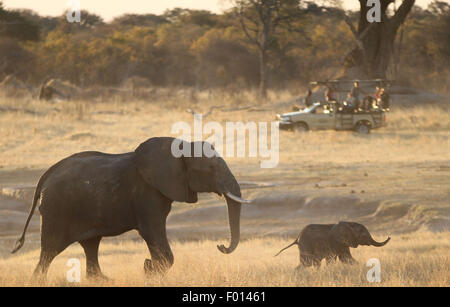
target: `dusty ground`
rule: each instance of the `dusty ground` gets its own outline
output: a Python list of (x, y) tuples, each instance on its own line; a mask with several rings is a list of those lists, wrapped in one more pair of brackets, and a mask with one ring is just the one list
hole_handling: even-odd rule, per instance
[[(393, 107), (388, 116), (388, 126), (363, 137), (350, 132), (326, 131), (300, 134), (280, 132), (280, 163), (275, 169), (262, 169), (258, 166), (261, 158), (227, 159), (232, 170), (242, 185), (244, 197), (256, 199), (255, 203), (242, 209), (242, 243), (232, 255), (221, 255), (214, 246), (227, 240), (228, 232), (224, 202), (216, 196), (202, 195), (198, 204), (192, 205), (176, 203), (168, 221), (168, 232), (175, 256), (175, 265), (166, 276), (144, 280), (142, 265), (148, 253), (143, 243), (134, 232), (104, 241), (101, 246), (100, 261), (106, 275), (113, 279), (108, 283), (98, 285), (239, 286), (371, 285), (364, 279), (368, 268), (364, 265), (369, 258), (379, 258), (382, 266), (382, 285), (426, 285), (449, 286), (450, 282), (450, 161), (448, 100), (438, 104), (408, 107)], [(32, 100), (0, 99), (0, 286), (30, 284), (29, 277), (38, 260), (39, 234), (39, 220), (36, 214), (29, 230), (24, 248), (15, 256), (8, 253), (19, 236), (27, 215), (33, 189), (40, 175), (51, 165), (74, 152), (90, 150), (118, 153), (131, 151), (141, 142), (153, 136), (171, 136), (171, 125), (177, 121), (194, 122), (186, 108), (206, 113), (211, 105), (225, 105), (230, 109), (255, 103), (249, 93), (240, 97), (214, 97), (204, 94), (197, 103), (174, 98), (161, 102), (72, 102), (44, 103)], [(361, 247), (351, 251), (360, 264), (352, 267), (338, 264), (323, 267), (319, 270), (307, 269), (294, 270), (298, 263), (298, 251), (295, 247), (274, 259), (273, 254), (294, 239), (300, 229), (308, 223), (336, 222), (340, 220), (352, 220), (364, 223), (378, 240), (391, 236), (391, 242), (384, 248)], [(275, 104), (238, 111), (215, 110), (203, 121), (272, 121), (277, 112), (288, 111), (288, 104)], [(56, 259), (50, 270), (48, 285), (65, 285), (66, 260), (72, 257), (80, 257), (84, 268), (84, 257), (78, 245), (73, 245)], [(273, 94), (272, 99), (278, 101), (290, 99), (287, 94)], [(94, 284), (83, 280), (83, 284)]]

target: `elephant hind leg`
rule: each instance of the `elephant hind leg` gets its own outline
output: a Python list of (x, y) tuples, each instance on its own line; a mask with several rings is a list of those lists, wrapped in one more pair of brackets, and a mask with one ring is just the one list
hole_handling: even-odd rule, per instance
[(306, 267), (310, 267), (313, 266), (317, 268), (320, 267), (322, 259), (320, 257), (313, 255), (301, 255), (300, 258), (300, 264)]
[(314, 260), (312, 256), (306, 255), (302, 255), (301, 253), (300, 258), (300, 265), (307, 267), (311, 267), (314, 263)]
[(87, 278), (96, 278), (107, 279), (107, 277), (102, 274), (99, 264), (98, 259), (98, 251), (100, 242), (103, 237), (95, 237), (90, 239), (79, 241), (80, 245), (83, 247), (86, 257), (86, 272)]
[(42, 248), (41, 251), (40, 255), (40, 259), (34, 271), (33, 276), (33, 280), (38, 282), (40, 281), (44, 281), (45, 279), (50, 265), (53, 260), (59, 253), (58, 251), (52, 249), (48, 249)]
[(33, 275), (33, 279), (37, 281), (44, 281), (45, 279), (50, 265), (56, 256), (60, 254), (70, 244), (48, 244), (44, 236), (41, 240), (41, 248), (40, 259), (34, 271)]
[(48, 223), (44, 216), (42, 219), (41, 234), (41, 246), (40, 259), (34, 271), (33, 275), (33, 279), (39, 281), (44, 281), (46, 277), (49, 267), (55, 257), (65, 250), (71, 243), (64, 238), (64, 234), (60, 231), (55, 231), (54, 225)]

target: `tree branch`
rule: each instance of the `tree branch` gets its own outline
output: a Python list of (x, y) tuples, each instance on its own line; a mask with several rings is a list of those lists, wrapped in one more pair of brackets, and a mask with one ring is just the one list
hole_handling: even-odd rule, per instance
[(366, 27), (359, 35), (358, 32), (352, 23), (349, 17), (344, 12), (343, 14), (345, 22), (346, 22), (354, 36), (357, 44), (358, 48), (364, 51), (364, 47), (362, 41), (364, 38), (368, 33), (375, 23), (371, 23), (368, 27)]
[[(248, 31), (247, 25), (245, 23), (244, 17), (244, 13), (243, 11), (244, 9), (242, 4), (240, 4), (239, 9), (239, 13), (238, 13), (241, 26), (246, 36), (250, 41), (251, 42), (255, 44), (259, 47), (260, 47), (260, 44), (257, 38), (252, 37)], [(257, 37), (259, 31), (257, 31), (255, 36)]]
[(349, 27), (351, 31), (355, 37), (356, 39), (358, 36), (358, 34), (356, 29), (352, 23), (349, 17), (344, 13), (343, 12), (344, 20)]
[(415, 0), (404, 0), (398, 9), (396, 13), (390, 20), (390, 22), (393, 28), (393, 32), (395, 33), (400, 25), (403, 23), (407, 16), (410, 11), (414, 5), (415, 4)]

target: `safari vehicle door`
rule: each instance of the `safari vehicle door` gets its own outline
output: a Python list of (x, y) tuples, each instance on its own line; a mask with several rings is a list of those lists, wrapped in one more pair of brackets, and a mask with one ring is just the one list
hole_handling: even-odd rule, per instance
[(331, 129), (335, 129), (335, 109), (332, 105), (326, 104), (321, 104), (315, 108), (314, 112), (310, 114), (310, 118), (309, 118), (311, 129), (324, 130)]
[(379, 111), (371, 113), (373, 121), (373, 128), (379, 128), (386, 125), (386, 112), (382, 110)]

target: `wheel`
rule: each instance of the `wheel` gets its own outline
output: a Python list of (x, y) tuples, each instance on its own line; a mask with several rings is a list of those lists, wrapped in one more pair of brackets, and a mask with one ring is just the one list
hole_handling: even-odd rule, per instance
[(359, 123), (356, 128), (355, 131), (360, 134), (369, 134), (370, 132), (370, 126), (368, 124), (364, 123)]
[(300, 133), (304, 133), (309, 131), (309, 130), (308, 126), (304, 123), (299, 123), (294, 126), (294, 131)]

